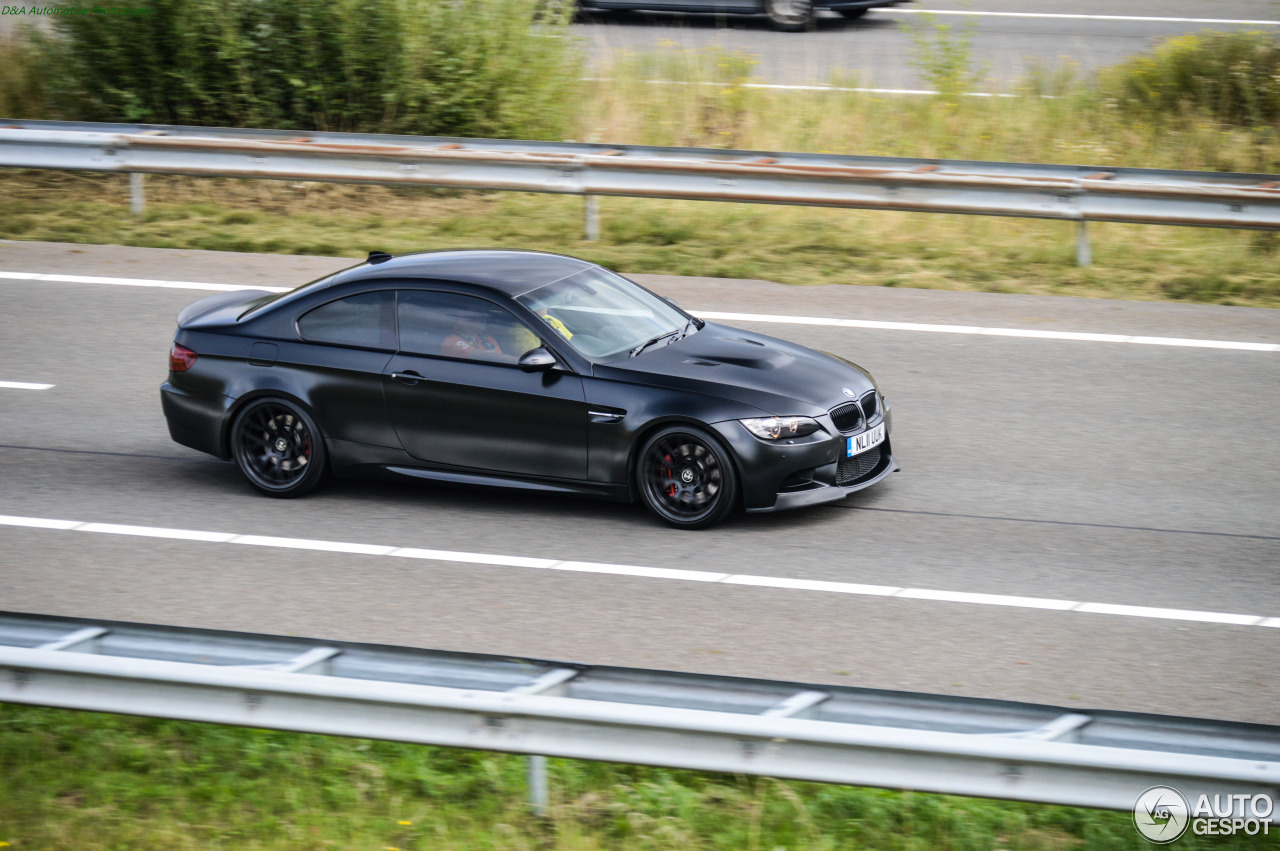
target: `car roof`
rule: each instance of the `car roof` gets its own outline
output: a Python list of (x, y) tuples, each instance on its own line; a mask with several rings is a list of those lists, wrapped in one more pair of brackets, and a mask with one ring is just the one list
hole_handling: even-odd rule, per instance
[(481, 249), (429, 251), (401, 255), (376, 263), (366, 263), (341, 273), (332, 280), (333, 285), (382, 278), (418, 278), (451, 281), (486, 286), (510, 296), (516, 296), (594, 266), (586, 261), (560, 254), (524, 250)]

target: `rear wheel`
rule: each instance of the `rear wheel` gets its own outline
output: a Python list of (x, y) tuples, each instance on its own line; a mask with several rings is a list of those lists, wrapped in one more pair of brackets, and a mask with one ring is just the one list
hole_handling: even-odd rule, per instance
[(297, 405), (281, 399), (269, 398), (250, 402), (237, 416), (232, 426), (231, 437), (233, 456), (239, 468), (252, 485), (264, 494), (283, 498), (300, 496), (314, 489), (324, 477), (326, 459), (323, 438), (311, 417)]
[(813, 0), (765, 0), (765, 10), (769, 18), (778, 29), (785, 31), (802, 31), (811, 25), (815, 17), (815, 11)]
[(701, 529), (722, 521), (736, 506), (738, 487), (737, 477), (731, 458), (716, 440), (701, 430), (693, 427), (677, 426), (661, 430), (647, 440), (640, 451), (637, 462), (637, 479), (643, 500), (651, 512), (670, 525), (685, 529)]

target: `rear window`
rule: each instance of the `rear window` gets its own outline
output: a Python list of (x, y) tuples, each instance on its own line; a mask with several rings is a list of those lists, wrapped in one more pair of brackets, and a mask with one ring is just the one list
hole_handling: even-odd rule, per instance
[(395, 302), (393, 290), (356, 295), (330, 302), (312, 310), (300, 317), (297, 323), (300, 334), (307, 341), (392, 351), (396, 349)]
[(329, 285), (336, 276), (335, 273), (285, 291), (262, 296), (249, 302), (247, 309), (240, 314), (237, 321), (241, 321), (251, 314), (272, 303), (316, 289), (321, 289)]

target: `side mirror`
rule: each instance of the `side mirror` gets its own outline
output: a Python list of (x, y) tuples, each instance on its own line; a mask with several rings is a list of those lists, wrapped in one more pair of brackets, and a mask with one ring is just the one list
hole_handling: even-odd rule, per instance
[(524, 372), (536, 372), (549, 370), (557, 364), (557, 359), (544, 348), (538, 347), (527, 352), (519, 358), (518, 365)]

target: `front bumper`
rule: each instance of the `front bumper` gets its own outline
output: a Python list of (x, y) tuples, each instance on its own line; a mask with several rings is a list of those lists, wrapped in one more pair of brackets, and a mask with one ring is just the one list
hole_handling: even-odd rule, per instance
[(716, 430), (733, 451), (738, 461), (745, 509), (749, 512), (777, 511), (841, 499), (849, 494), (878, 483), (900, 468), (891, 451), (891, 411), (886, 411), (883, 419), (886, 429), (885, 441), (869, 452), (879, 452), (880, 456), (875, 466), (854, 480), (839, 483), (838, 468), (848, 437), (836, 431), (827, 418), (820, 420), (828, 431), (827, 438), (812, 442), (796, 441), (768, 442), (755, 438), (737, 420), (715, 424)]
[[(889, 440), (882, 444), (880, 462), (870, 474), (848, 485), (831, 484), (815, 479), (810, 481), (809, 486), (800, 489), (784, 491), (776, 494), (774, 505), (760, 507), (747, 506), (746, 511), (754, 513), (760, 513), (785, 510), (840, 500), (852, 493), (874, 485), (900, 469), (889, 447)], [(834, 476), (835, 464), (831, 464), (831, 475)]]

